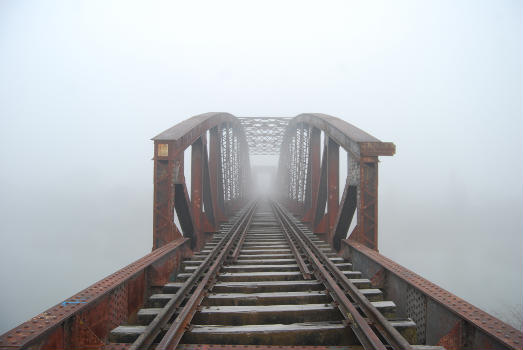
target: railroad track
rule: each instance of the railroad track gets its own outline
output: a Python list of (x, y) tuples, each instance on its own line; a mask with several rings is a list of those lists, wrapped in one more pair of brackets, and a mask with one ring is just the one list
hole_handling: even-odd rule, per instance
[(334, 346), (339, 349), (439, 349), (443, 348), (412, 345), (416, 343), (416, 325), (411, 319), (397, 319), (394, 302), (384, 300), (383, 292), (372, 287), (370, 281), (362, 277), (360, 272), (352, 270), (352, 264), (337, 255), (328, 244), (321, 240), (277, 203), (264, 201), (252, 203), (222, 226), (220, 230), (204, 248), (182, 263), (183, 270), (177, 275), (175, 281), (162, 286), (155, 286), (146, 306), (127, 324), (121, 325), (112, 330), (106, 349), (201, 349), (201, 344), (213, 344), (212, 349), (225, 349), (232, 345), (240, 346), (257, 345), (319, 349), (319, 347)]

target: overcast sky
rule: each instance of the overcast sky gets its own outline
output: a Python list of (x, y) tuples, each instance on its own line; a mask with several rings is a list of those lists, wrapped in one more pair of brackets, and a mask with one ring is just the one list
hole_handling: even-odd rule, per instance
[(303, 112), (322, 112), (342, 118), (382, 140), (395, 142), (398, 153), (393, 157), (382, 157), (380, 165), (380, 252), (487, 311), (521, 308), (523, 278), (522, 257), (523, 130), (522, 115), (522, 1), (443, 1), (183, 1), (4, 1), (0, 1), (0, 241), (0, 334), (149, 252), (152, 245), (152, 136), (190, 116), (209, 111), (226, 111), (239, 116), (294, 116)]

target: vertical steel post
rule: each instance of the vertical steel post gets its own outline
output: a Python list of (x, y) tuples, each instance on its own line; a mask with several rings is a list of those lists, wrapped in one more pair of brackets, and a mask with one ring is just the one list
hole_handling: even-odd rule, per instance
[(327, 159), (328, 159), (327, 171), (328, 175), (328, 203), (327, 207), (328, 223), (328, 236), (329, 242), (331, 244), (334, 233), (334, 229), (339, 208), (339, 145), (329, 137), (326, 137), (326, 147), (328, 147)]
[(318, 193), (317, 200), (315, 204), (315, 209), (313, 219), (313, 225), (315, 233), (326, 233), (326, 226), (319, 227), (324, 218), (328, 195), (327, 184), (327, 147), (323, 147), (320, 170), (320, 177), (318, 187)]
[(195, 235), (195, 246), (199, 248), (199, 246), (202, 240), (202, 217), (203, 207), (202, 200), (203, 184), (202, 180), (203, 172), (203, 159), (204, 153), (203, 151), (204, 143), (201, 136), (192, 144), (191, 151), (191, 204)]
[(155, 141), (154, 148), (154, 181), (153, 226), (153, 250), (154, 250), (182, 236), (174, 224), (174, 199), (175, 195), (174, 178), (174, 170), (176, 160), (171, 159), (170, 154), (174, 154), (174, 148), (172, 143), (162, 142)]
[(310, 180), (309, 179), (310, 195), (310, 203), (308, 208), (308, 212), (304, 215), (303, 221), (307, 222), (311, 222), (314, 220), (314, 216), (316, 209), (318, 197), (319, 182), (321, 170), (320, 162), (321, 138), (321, 131), (315, 127), (311, 127), (310, 133), (309, 152), (309, 172), (308, 176)]
[(358, 221), (359, 231), (356, 239), (368, 247), (377, 251), (378, 249), (378, 157), (368, 157), (362, 156), (360, 160), (360, 193), (358, 209)]

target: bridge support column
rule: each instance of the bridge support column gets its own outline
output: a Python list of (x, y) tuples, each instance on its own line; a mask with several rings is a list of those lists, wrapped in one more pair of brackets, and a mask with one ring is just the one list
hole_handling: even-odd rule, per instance
[(324, 146), (322, 154), (321, 165), (319, 171), (319, 177), (317, 193), (317, 198), (316, 202), (314, 206), (314, 210), (313, 229), (315, 233), (322, 234), (327, 234), (327, 227), (325, 219), (326, 218), (325, 213), (327, 202), (328, 193), (327, 188), (328, 187), (327, 180), (327, 148), (328, 147)]
[(174, 152), (172, 143), (155, 143), (154, 172), (154, 194), (153, 217), (153, 250), (183, 236), (174, 223), (175, 193), (175, 178), (179, 171), (180, 166), (183, 175), (183, 159), (169, 159), (169, 152)]
[(353, 238), (357, 241), (374, 250), (378, 251), (378, 157), (361, 157), (360, 162), (360, 189), (358, 211), (358, 228)]
[(314, 219), (314, 232), (320, 234), (325, 234), (327, 242), (332, 242), (335, 229), (339, 206), (339, 145), (329, 137), (324, 138), (324, 146), (320, 172), (319, 176), (316, 205)]
[(191, 208), (194, 226), (195, 236), (195, 243), (196, 250), (199, 250), (203, 240), (203, 203), (202, 199), (203, 189), (203, 168), (204, 148), (206, 146), (201, 137), (192, 144), (191, 151)]
[(325, 147), (328, 147), (328, 164), (327, 169), (328, 177), (327, 181), (328, 185), (327, 216), (328, 216), (328, 241), (332, 244), (336, 222), (336, 218), (339, 210), (339, 145), (329, 137)]
[(307, 176), (307, 185), (305, 205), (306, 213), (302, 220), (305, 222), (313, 222), (318, 196), (318, 190), (320, 178), (320, 167), (321, 131), (311, 126), (309, 148), (309, 160)]

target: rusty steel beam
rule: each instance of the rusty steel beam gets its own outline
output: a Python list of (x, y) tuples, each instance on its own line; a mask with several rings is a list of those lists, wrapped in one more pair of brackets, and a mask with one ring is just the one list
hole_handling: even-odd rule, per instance
[(289, 127), (299, 123), (305, 123), (322, 130), (338, 144), (346, 150), (359, 157), (360, 152), (362, 156), (391, 156), (395, 154), (395, 144), (388, 142), (383, 142), (362, 130), (338, 118), (329, 115), (318, 113), (305, 113), (297, 116), (289, 121)]
[[(179, 238), (182, 236), (174, 223), (174, 210), (175, 173), (174, 175), (176, 160), (155, 160), (154, 169), (154, 195), (153, 218), (153, 250), (158, 248), (169, 242)], [(156, 152), (158, 152), (158, 145), (156, 145)]]
[(199, 137), (192, 145), (191, 150), (191, 209), (193, 220), (196, 240), (195, 244), (199, 249), (202, 243), (203, 207), (202, 197), (203, 187), (203, 152), (204, 146), (203, 137)]
[(327, 157), (327, 173), (328, 195), (327, 213), (328, 217), (328, 242), (332, 244), (332, 240), (334, 233), (334, 229), (337, 213), (338, 215), (339, 203), (339, 145), (329, 137), (326, 137)]
[(327, 147), (324, 147), (323, 152), (321, 163), (320, 174), (318, 185), (317, 196), (317, 201), (315, 205), (315, 211), (313, 223), (314, 231), (316, 233), (327, 233), (325, 232), (319, 232), (325, 230), (321, 229), (321, 231), (318, 227), (325, 215), (325, 208), (326, 208), (328, 192), (327, 187), (327, 152)]
[(358, 229), (354, 238), (357, 241), (361, 242), (371, 249), (378, 250), (378, 157), (362, 157), (360, 160), (360, 193), (358, 209)]
[(182, 152), (191, 145), (208, 130), (224, 123), (230, 123), (232, 124), (239, 123), (239, 120), (231, 114), (219, 112), (210, 112), (194, 116), (181, 122), (152, 138), (155, 143), (161, 144), (170, 143), (172, 147), (173, 151), (169, 151), (169, 157), (174, 158), (181, 152)]
[(209, 162), (207, 152), (207, 147), (204, 143), (203, 152), (203, 196), (204, 212), (205, 220), (207, 220), (213, 228), (212, 231), (205, 231), (208, 232), (214, 232), (216, 229), (216, 225), (215, 202), (214, 197), (216, 196), (216, 192), (212, 190), (211, 183)]
[(116, 326), (138, 311), (144, 305), (149, 287), (153, 285), (162, 285), (168, 282), (169, 276), (178, 269), (182, 259), (191, 255), (191, 250), (188, 244), (189, 240), (183, 238), (166, 244), (127, 266), (25, 322), (17, 327), (0, 336), (0, 349), (50, 349), (61, 350), (101, 348), (110, 331)]
[[(190, 238), (194, 238), (195, 230), (191, 210), (190, 202), (187, 190), (185, 183), (181, 184), (175, 184), (175, 207), (176, 211), (180, 224), (184, 237)], [(194, 247), (194, 239), (191, 239), (191, 246)]]
[(314, 127), (310, 127), (309, 157), (309, 162), (308, 166), (309, 170), (307, 175), (309, 180), (308, 183), (309, 191), (306, 193), (310, 193), (310, 200), (307, 207), (308, 211), (305, 215), (303, 219), (304, 222), (311, 222), (314, 218), (315, 211), (318, 198), (319, 182), (321, 165), (320, 167), (321, 135), (321, 131)]
[(341, 240), (346, 238), (347, 233), (352, 221), (357, 205), (357, 187), (353, 185), (350, 185), (348, 178), (347, 179), (335, 223), (333, 232), (334, 232), (332, 245), (333, 244), (334, 249), (339, 250), (341, 246)]
[(439, 345), (451, 349), (509, 349), (514, 350), (523, 348), (523, 333), (422, 277), (361, 243), (350, 239), (342, 241), (342, 256), (350, 258), (355, 268), (370, 278), (375, 286), (379, 286), (384, 289), (387, 296), (393, 300), (397, 306), (398, 312), (412, 318), (417, 323), (418, 333), (424, 335), (421, 341), (431, 345)]
[[(181, 232), (182, 232), (184, 237), (193, 239), (195, 230), (191, 212), (189, 208), (190, 206), (190, 201), (185, 181), (184, 168), (184, 153), (180, 153), (174, 161), (173, 179), (174, 187), (174, 209), (179, 220)], [(191, 241), (191, 245), (195, 244)]]

